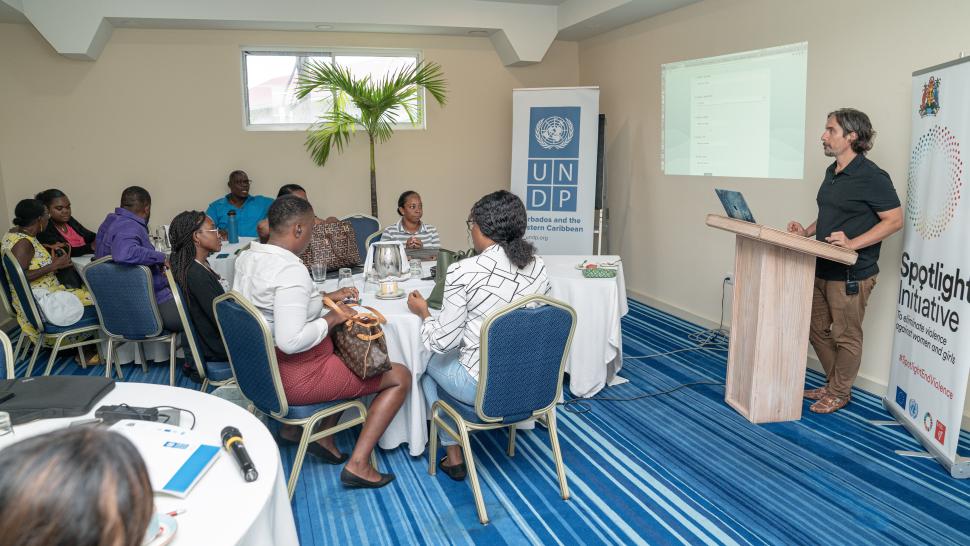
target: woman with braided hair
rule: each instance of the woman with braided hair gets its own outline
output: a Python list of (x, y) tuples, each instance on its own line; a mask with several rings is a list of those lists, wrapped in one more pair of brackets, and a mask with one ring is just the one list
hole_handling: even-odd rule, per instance
[[(505, 189), (484, 196), (473, 205), (466, 223), (477, 255), (452, 264), (447, 270), (442, 310), (436, 318), (431, 316), (426, 299), (417, 291), (410, 293), (407, 305), (411, 311), (422, 319), (421, 336), (424, 347), (435, 353), (427, 365), (421, 384), (429, 409), (438, 398), (439, 388), (465, 404), (474, 404), (480, 373), (480, 334), (484, 320), (494, 311), (522, 297), (534, 294), (548, 294), (550, 287), (543, 259), (536, 255), (534, 246), (524, 239), (527, 225), (527, 212), (520, 198)], [(440, 460), (438, 466), (452, 479), (459, 481), (466, 477), (466, 468), (460, 447), (443, 429), (438, 437), (446, 450), (446, 457)]]
[(169, 225), (169, 236), (172, 247), (170, 262), (173, 275), (182, 292), (186, 309), (195, 327), (206, 360), (213, 362), (227, 362), (228, 358), (217, 327), (212, 305), (213, 300), (224, 293), (226, 288), (221, 278), (210, 268), (207, 259), (210, 254), (221, 250), (221, 239), (213, 220), (200, 211), (186, 211), (177, 215)]

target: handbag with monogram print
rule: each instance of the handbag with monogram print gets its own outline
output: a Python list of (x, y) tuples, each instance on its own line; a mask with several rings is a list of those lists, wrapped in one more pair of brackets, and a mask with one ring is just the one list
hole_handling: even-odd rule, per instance
[[(387, 350), (386, 340), (381, 325), (386, 323), (385, 317), (378, 311), (371, 307), (364, 307), (370, 313), (359, 313), (351, 317), (342, 324), (336, 327), (333, 337), (335, 352), (352, 372), (363, 380), (382, 374), (391, 368)], [(338, 310), (338, 306), (329, 298), (324, 298), (324, 304), (334, 310)]]
[(362, 263), (357, 244), (355, 234), (352, 223), (345, 221), (319, 223), (313, 226), (311, 241), (304, 253), (299, 257), (309, 270), (311, 265), (323, 263), (327, 264), (327, 269), (332, 271), (344, 267), (353, 267)]

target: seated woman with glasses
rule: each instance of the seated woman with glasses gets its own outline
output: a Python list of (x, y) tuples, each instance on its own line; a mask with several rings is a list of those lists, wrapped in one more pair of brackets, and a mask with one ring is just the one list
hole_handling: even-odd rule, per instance
[[(35, 198), (43, 203), (49, 211), (50, 219), (46, 228), (37, 235), (38, 240), (49, 250), (60, 248), (68, 251), (71, 257), (75, 257), (94, 254), (95, 233), (86, 228), (72, 216), (72, 207), (68, 196), (58, 189), (49, 189), (37, 194)], [(59, 280), (68, 288), (79, 288), (84, 285), (78, 272), (73, 268), (63, 268), (56, 273)]]
[(388, 226), (382, 231), (381, 241), (402, 241), (407, 249), (435, 249), (440, 248), (440, 236), (435, 226), (422, 222), (423, 212), (423, 204), (420, 196), (417, 192), (409, 190), (402, 193), (399, 198), (397, 212), (402, 218), (396, 223)]
[(154, 540), (160, 529), (154, 510), (154, 498), (145, 462), (133, 444), (119, 433), (96, 427), (67, 428), (22, 440), (0, 450), (0, 539), (0, 543), (11, 546), (46, 545), (85, 545), (138, 546)]
[[(228, 362), (228, 357), (220, 336), (212, 305), (214, 299), (223, 294), (229, 286), (208, 264), (208, 255), (220, 251), (222, 242), (213, 220), (201, 211), (185, 211), (175, 216), (169, 227), (169, 236), (173, 251), (169, 257), (173, 276), (181, 289), (185, 306), (197, 333), (205, 359), (210, 362)], [(191, 377), (196, 373), (192, 366), (188, 365), (182, 370)]]
[[(310, 445), (309, 452), (331, 465), (347, 462), (341, 474), (341, 481), (345, 487), (381, 488), (395, 479), (393, 474), (381, 474), (369, 464), (370, 455), (391, 420), (403, 403), (411, 385), (411, 372), (401, 364), (392, 363), (390, 371), (364, 380), (355, 375), (334, 352), (334, 346), (329, 334), (356, 312), (339, 302), (336, 310), (324, 313), (323, 296), (315, 286), (307, 269), (298, 257), (310, 242), (315, 215), (309, 202), (294, 195), (285, 195), (273, 202), (268, 213), (270, 234), (267, 244), (253, 242), (249, 251), (242, 253), (236, 261), (233, 288), (260, 310), (272, 330), (283, 388), (288, 402), (294, 405), (306, 405), (358, 397), (376, 393), (355, 447), (349, 459), (337, 449), (332, 435)], [(357, 289), (346, 288), (325, 295), (336, 302), (357, 298)], [(297, 440), (300, 431), (296, 427), (284, 426), (280, 433), (285, 440)], [(324, 420), (322, 427), (332, 427), (338, 422), (339, 414)]]
[[(426, 299), (416, 290), (408, 296), (408, 308), (423, 320), (421, 335), (424, 345), (435, 354), (428, 364), (421, 383), (429, 408), (439, 399), (438, 389), (442, 389), (455, 398), (472, 406), (475, 402), (479, 378), (480, 350), (480, 332), (485, 318), (494, 311), (522, 297), (534, 294), (547, 294), (550, 287), (544, 263), (530, 243), (524, 239), (527, 222), (526, 210), (521, 200), (510, 192), (503, 190), (483, 196), (471, 209), (468, 225), (477, 255), (452, 264), (447, 270), (442, 309), (437, 318), (431, 317)], [(466, 477), (466, 469), (460, 447), (442, 430), (438, 437), (447, 452), (438, 465), (450, 478), (461, 481)]]

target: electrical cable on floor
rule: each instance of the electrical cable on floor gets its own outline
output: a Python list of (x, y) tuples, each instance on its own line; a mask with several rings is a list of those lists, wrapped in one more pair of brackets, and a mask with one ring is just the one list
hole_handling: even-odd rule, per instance
[[(723, 327), (725, 294), (728, 278), (725, 278), (722, 283), (721, 312), (717, 329), (710, 329), (688, 335), (688, 340), (694, 342), (696, 346), (670, 351), (623, 358), (624, 362), (628, 360), (641, 360), (690, 351), (702, 350), (727, 351), (730, 332)], [(631, 397), (602, 397), (596, 396), (588, 398), (575, 397), (559, 403), (565, 411), (578, 414), (588, 413), (592, 408), (588, 402), (595, 401), (605, 401), (620, 402), (633, 401), (663, 395), (671, 394), (683, 388), (702, 385), (724, 385), (724, 381), (697, 381), (678, 385), (666, 390), (647, 393)]]

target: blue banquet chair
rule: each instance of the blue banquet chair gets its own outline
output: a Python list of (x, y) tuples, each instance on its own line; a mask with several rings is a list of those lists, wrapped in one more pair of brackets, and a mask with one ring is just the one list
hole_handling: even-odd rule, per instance
[[(474, 405), (465, 404), (452, 397), (443, 389), (438, 389), (440, 399), (432, 406), (429, 452), (429, 474), (434, 475), (436, 470), (438, 431), (439, 426), (461, 446), (480, 522), (487, 525), (488, 520), (469, 439), (469, 432), (502, 428), (509, 428), (508, 456), (514, 456), (516, 425), (534, 418), (545, 422), (547, 426), (562, 499), (567, 500), (569, 496), (566, 473), (559, 446), (556, 418), (556, 405), (561, 397), (564, 366), (575, 329), (576, 312), (566, 304), (545, 296), (531, 295), (513, 302), (488, 317), (482, 325), (481, 340), (480, 378)], [(456, 425), (457, 431), (448, 425), (446, 417)]]
[[(230, 291), (214, 300), (213, 305), (219, 331), (227, 350), (233, 374), (240, 391), (258, 410), (283, 424), (302, 426), (303, 431), (288, 482), (288, 493), (291, 499), (299, 476), (309, 443), (331, 435), (365, 422), (367, 414), (365, 406), (358, 400), (339, 400), (310, 405), (293, 406), (288, 404), (282, 386), (273, 338), (268, 326), (260, 312), (239, 293)], [(318, 423), (329, 416), (350, 409), (355, 409), (360, 413), (356, 418), (340, 423), (333, 427), (314, 432)], [(377, 469), (376, 455), (372, 453), (371, 464)]]
[[(111, 256), (106, 256), (87, 265), (81, 273), (94, 301), (102, 330), (108, 339), (107, 346), (106, 377), (111, 377), (111, 366), (114, 354), (114, 344), (126, 341), (138, 343), (149, 342), (168, 342), (170, 347), (169, 355), (170, 385), (174, 387), (176, 342), (177, 334), (163, 329), (163, 324), (156, 300), (149, 268), (143, 265), (118, 264), (112, 261)], [(115, 368), (119, 379), (124, 379), (120, 367), (115, 361)], [(142, 355), (143, 369), (147, 370), (147, 363)]]
[[(18, 347), (22, 341), (26, 350), (27, 343), (35, 346), (24, 377), (30, 377), (40, 353), (48, 338), (54, 340), (44, 375), (49, 375), (60, 349), (78, 348), (81, 366), (87, 365), (80, 347), (99, 343), (101, 339), (97, 334), (100, 329), (97, 316), (90, 306), (85, 306), (83, 315), (77, 322), (68, 326), (58, 326), (45, 321), (39, 309), (26, 277), (19, 263), (9, 249), (2, 253), (3, 268), (10, 283), (14, 297), (16, 297), (26, 320), (37, 333), (36, 339), (21, 331)], [(65, 343), (65, 338), (92, 333), (92, 337)]]
[(219, 387), (234, 382), (232, 372), (228, 362), (210, 362), (206, 360), (198, 334), (188, 312), (181, 288), (175, 280), (170, 270), (165, 271), (166, 278), (172, 291), (179, 317), (183, 327), (183, 349), (186, 359), (191, 359), (202, 381), (201, 392), (207, 392), (209, 386)]

